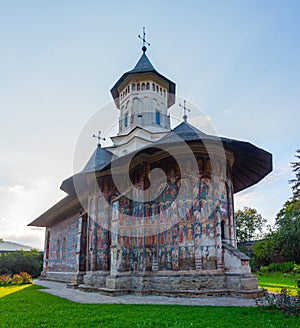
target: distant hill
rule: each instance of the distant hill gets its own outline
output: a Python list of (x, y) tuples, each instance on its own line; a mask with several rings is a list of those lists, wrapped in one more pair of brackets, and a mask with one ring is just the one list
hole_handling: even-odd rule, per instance
[(33, 247), (28, 246), (13, 242), (7, 241), (3, 241), (3, 243), (0, 243), (0, 252), (11, 251), (22, 250), (26, 251), (30, 251)]

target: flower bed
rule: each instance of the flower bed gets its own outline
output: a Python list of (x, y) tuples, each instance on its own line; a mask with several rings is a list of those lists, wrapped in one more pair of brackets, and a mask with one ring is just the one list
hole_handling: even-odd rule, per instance
[(25, 272), (21, 272), (18, 274), (14, 274), (13, 276), (7, 275), (0, 275), (0, 286), (14, 285), (27, 284), (31, 284), (32, 282), (32, 276), (29, 274)]

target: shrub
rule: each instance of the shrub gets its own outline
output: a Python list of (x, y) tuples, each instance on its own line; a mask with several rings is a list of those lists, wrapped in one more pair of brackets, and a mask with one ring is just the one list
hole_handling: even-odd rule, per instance
[(5, 286), (10, 284), (11, 283), (11, 279), (10, 276), (4, 275), (0, 275), (0, 286)]
[(295, 264), (293, 268), (293, 272), (296, 273), (300, 273), (300, 264)]
[(293, 261), (291, 262), (283, 262), (280, 267), (280, 271), (283, 273), (285, 273), (292, 272), (295, 265), (295, 262)]
[(23, 283), (23, 279), (22, 278), (19, 274), (15, 274), (11, 279), (11, 284), (16, 285), (22, 284)]
[(22, 283), (25, 284), (31, 284), (32, 282), (32, 276), (26, 272), (20, 272), (19, 275), (20, 275), (22, 279)]
[(269, 267), (267, 266), (261, 266), (260, 268), (260, 272), (263, 273), (267, 273), (269, 271)]
[(286, 273), (291, 272), (300, 273), (300, 265), (295, 264), (294, 260), (290, 262), (276, 263), (272, 263), (267, 266), (262, 266), (260, 267), (260, 271), (261, 273), (274, 272), (279, 272)]

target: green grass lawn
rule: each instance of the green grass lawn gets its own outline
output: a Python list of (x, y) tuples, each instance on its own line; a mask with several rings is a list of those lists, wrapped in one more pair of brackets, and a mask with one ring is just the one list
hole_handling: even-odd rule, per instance
[(267, 273), (269, 274), (257, 275), (258, 280), (258, 284), (260, 288), (264, 288), (271, 292), (274, 292), (279, 293), (282, 288), (286, 288), (291, 291), (291, 295), (296, 296), (297, 294), (296, 279), (300, 279), (300, 274), (296, 275), (290, 274), (292, 273), (287, 273), (285, 277), (283, 273)]
[(20, 290), (11, 289), (11, 293), (7, 294), (10, 287), (0, 287), (0, 327), (16, 328), (19, 327), (85, 327), (156, 327), (203, 327), (207, 328), (230, 327), (245, 327), (249, 328), (264, 327), (300, 327), (300, 319), (298, 318), (265, 308), (251, 307), (247, 308), (237, 307), (205, 307), (170, 305), (97, 305), (79, 304), (54, 296), (38, 291), (42, 287), (35, 285), (25, 287), (19, 286)]

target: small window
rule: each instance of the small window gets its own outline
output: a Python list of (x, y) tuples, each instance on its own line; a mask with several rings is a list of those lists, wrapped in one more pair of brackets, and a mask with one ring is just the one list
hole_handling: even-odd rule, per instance
[(166, 97), (166, 90), (163, 90), (163, 96)]
[(125, 127), (129, 126), (128, 125), (128, 113), (126, 113), (125, 118)]
[(134, 82), (132, 85), (132, 91), (135, 91), (136, 87)]
[(156, 111), (156, 124), (159, 125), (160, 125), (160, 112), (158, 111)]
[(155, 85), (156, 84), (152, 83), (152, 91), (155, 91)]
[(59, 261), (60, 261), (60, 241), (58, 238), (57, 242), (56, 255), (56, 260)]
[(142, 83), (142, 90), (145, 90), (145, 83)]
[(162, 95), (162, 88), (160, 86), (160, 95)]
[(150, 83), (148, 81), (146, 84), (146, 90), (149, 90), (150, 88)]
[(156, 92), (158, 93), (159, 92), (159, 88), (156, 84)]
[(137, 89), (139, 92), (140, 88), (140, 83), (137, 83)]
[(66, 237), (63, 238), (62, 249), (62, 261), (66, 261), (66, 257), (67, 259), (66, 254)]

